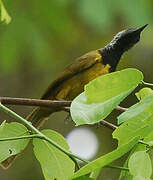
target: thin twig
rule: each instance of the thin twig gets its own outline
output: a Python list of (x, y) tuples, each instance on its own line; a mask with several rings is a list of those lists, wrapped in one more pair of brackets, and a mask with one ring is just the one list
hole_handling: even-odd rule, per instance
[(104, 167), (110, 168), (119, 169), (120, 170), (129, 171), (129, 168), (125, 167), (117, 166), (111, 165), (106, 166)]
[(110, 129), (114, 130), (119, 127), (117, 127), (117, 126), (111, 123), (104, 120), (101, 120), (100, 123), (101, 124), (106, 127), (108, 127)]
[(121, 112), (124, 112), (128, 110), (128, 108), (120, 107), (122, 106), (117, 106), (115, 109)]

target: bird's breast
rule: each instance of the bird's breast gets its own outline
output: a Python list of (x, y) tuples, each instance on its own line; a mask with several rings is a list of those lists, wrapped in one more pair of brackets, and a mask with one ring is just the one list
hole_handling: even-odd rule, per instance
[(91, 67), (77, 74), (76, 74), (72, 77), (62, 83), (59, 88), (62, 90), (60, 91), (59, 91), (56, 97), (57, 99), (61, 99), (72, 100), (78, 95), (84, 91), (84, 86), (92, 80), (99, 76), (109, 73), (110, 67), (110, 65), (108, 64), (104, 65), (100, 62), (98, 62)]

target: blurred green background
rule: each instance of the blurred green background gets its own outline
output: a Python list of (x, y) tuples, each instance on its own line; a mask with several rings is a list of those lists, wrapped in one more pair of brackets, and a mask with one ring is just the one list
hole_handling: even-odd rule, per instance
[[(49, 84), (64, 67), (86, 52), (103, 47), (108, 43), (117, 32), (130, 27), (138, 27), (148, 23), (149, 25), (142, 34), (140, 43), (123, 56), (117, 70), (129, 67), (137, 68), (143, 72), (145, 77), (145, 82), (153, 82), (153, 0), (128, 0), (130, 1), (120, 0), (116, 1), (110, 0), (49, 0), (44, 1), (40, 0), (23, 1), (19, 0), (14, 1), (4, 0), (4, 4), (8, 12), (12, 18), (12, 22), (7, 25), (1, 22), (0, 27), (0, 96), (39, 98)], [(6, 171), (0, 169), (0, 176), (2, 180), (31, 180), (35, 179), (39, 180), (43, 179), (39, 164), (33, 155), (31, 145), (25, 151), (23, 155), (16, 159), (15, 163)], [(112, 131), (103, 127), (87, 126), (96, 133), (99, 140), (100, 147), (96, 157), (111, 151), (117, 146), (116, 141), (112, 139), (111, 135)], [(66, 123), (63, 117), (67, 117), (67, 113), (61, 112), (52, 115), (44, 127), (50, 128), (56, 130), (65, 136), (74, 126), (73, 122)], [(104, 169), (99, 179), (112, 180), (117, 180), (119, 175), (119, 171), (110, 169)], [(24, 117), (33, 109), (29, 107), (14, 107), (10, 107)], [(128, 107), (137, 101), (136, 100), (134, 93), (122, 103), (123, 106)], [(119, 112), (114, 112), (106, 119), (116, 124), (116, 116)], [(0, 122), (5, 120), (14, 121), (0, 111)], [(125, 161), (121, 160), (117, 162), (120, 166)]]

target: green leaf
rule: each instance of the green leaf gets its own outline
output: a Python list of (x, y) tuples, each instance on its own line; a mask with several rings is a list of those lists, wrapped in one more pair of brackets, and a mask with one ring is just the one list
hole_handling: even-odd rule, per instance
[(145, 87), (147, 88), (142, 88), (140, 91), (135, 94), (139, 101), (140, 100), (141, 100), (146, 97), (152, 94), (153, 94), (153, 90), (150, 88)]
[(72, 119), (76, 124), (76, 125), (89, 124), (94, 124), (106, 118), (112, 111), (120, 102), (121, 101), (116, 101), (122, 97), (123, 98), (125, 98), (121, 95), (120, 95), (111, 99), (100, 103), (96, 103), (86, 104), (86, 97), (84, 92), (83, 92), (73, 100), (71, 104), (70, 111)]
[(153, 95), (152, 95), (143, 99), (138, 103), (130, 108), (129, 109), (129, 110), (121, 115), (118, 119), (119, 119), (119, 123), (125, 121), (125, 122), (118, 127), (113, 133), (113, 137), (119, 140), (119, 145), (125, 144), (124, 143), (129, 141), (130, 139), (139, 135), (141, 139), (148, 135), (152, 130), (153, 128), (153, 110), (152, 112), (153, 106)]
[[(149, 95), (151, 96), (147, 96), (144, 100), (143, 98), (139, 103), (137, 103), (129, 108), (128, 110), (123, 113), (119, 116), (117, 117), (118, 121), (118, 124), (120, 124), (128, 120), (133, 118), (137, 118), (137, 116), (139, 116), (142, 112), (142, 114), (147, 113), (149, 116), (151, 112), (152, 115), (152, 112), (150, 108), (149, 107), (152, 107), (153, 103), (153, 95)], [(148, 108), (148, 112), (147, 110)], [(150, 109), (150, 112), (149, 110)]]
[[(136, 144), (132, 150), (131, 150), (130, 154), (126, 160), (124, 164), (125, 165), (123, 166), (128, 168), (128, 163), (130, 156), (134, 153), (138, 151), (144, 151), (148, 148), (146, 148), (146, 145), (142, 144), (138, 144), (140, 143)], [(119, 180), (133, 180), (133, 178), (129, 171), (126, 171), (122, 170), (120, 174)]]
[(94, 180), (94, 179), (86, 176), (82, 176), (80, 177), (73, 179), (75, 180)]
[[(117, 97), (116, 102), (117, 101), (120, 102), (127, 96), (140, 84), (143, 79), (143, 74), (139, 70), (131, 68), (130, 68), (115, 72), (109, 74), (103, 75), (99, 77), (88, 83), (85, 87), (85, 94), (87, 98), (87, 103), (92, 103), (103, 102), (110, 99), (114, 97)], [(119, 95), (121, 95), (119, 98), (118, 97)]]
[(0, 2), (1, 13), (0, 17), (1, 17), (0, 20), (6, 22), (4, 23), (9, 24), (11, 22), (11, 18), (6, 10), (2, 1), (3, 0), (0, 0)]
[(109, 164), (115, 160), (119, 158), (129, 151), (138, 141), (138, 137), (132, 139), (130, 139), (132, 140), (119, 147), (115, 150), (103, 156), (102, 156), (95, 160), (89, 163), (83, 167), (72, 176), (72, 179), (85, 175), (97, 169), (99, 169)]
[(136, 152), (133, 154), (131, 156), (128, 163), (130, 173), (134, 176), (139, 176), (146, 179), (146, 178), (150, 178), (150, 177), (152, 173), (152, 167), (150, 158), (147, 152), (146, 154), (146, 151), (139, 151), (137, 152)]
[[(87, 85), (85, 87), (85, 93), (84, 92), (78, 96), (72, 101), (70, 109), (71, 114), (73, 121), (77, 124), (75, 125), (88, 124), (93, 124), (98, 122), (107, 117), (117, 105), (119, 105), (122, 100), (134, 90), (134, 89), (142, 79), (142, 74), (140, 71), (133, 69), (128, 69), (124, 70), (99, 77), (94, 80)], [(93, 102), (97, 101), (99, 102), (89, 104), (87, 103), (87, 99), (85, 95), (86, 94), (89, 99), (90, 103), (92, 100)], [(131, 77), (127, 79), (123, 81), (123, 79), (127, 78), (128, 77), (126, 76)], [(132, 77), (130, 76), (135, 77), (134, 79), (130, 79)], [(127, 86), (125, 87), (123, 89), (123, 86)]]
[[(52, 145), (46, 141), (41, 139), (33, 139), (34, 151), (34, 153), (39, 162), (40, 162), (42, 170), (44, 174), (46, 180), (60, 179), (61, 180), (68, 180), (69, 177), (73, 175), (75, 166), (74, 162), (65, 154)], [(41, 132), (57, 143), (65, 149), (67, 149), (68, 151), (69, 148), (66, 141), (63, 136), (56, 132), (52, 130), (44, 130)]]
[[(29, 141), (29, 139), (21, 139), (19, 140), (1, 141), (0, 142), (0, 162), (4, 161), (5, 160), (9, 157), (13, 155), (15, 155), (19, 153), (23, 150), (24, 150), (27, 145)], [(9, 123), (5, 123), (3, 122), (0, 126), (0, 138), (18, 137), (25, 135), (29, 135), (27, 128), (21, 124), (16, 122)]]

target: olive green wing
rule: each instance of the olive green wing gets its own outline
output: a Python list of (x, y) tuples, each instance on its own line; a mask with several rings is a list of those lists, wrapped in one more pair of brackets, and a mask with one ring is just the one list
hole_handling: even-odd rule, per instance
[(60, 72), (56, 79), (53, 81), (46, 91), (42, 97), (42, 99), (46, 99), (51, 96), (52, 93), (56, 87), (66, 80), (70, 78), (76, 74), (81, 72), (91, 67), (92, 66), (96, 63), (101, 61), (102, 59), (102, 57), (98, 50), (94, 50), (96, 51), (92, 51), (76, 59), (76, 61), (71, 64), (64, 69), (64, 71)]

